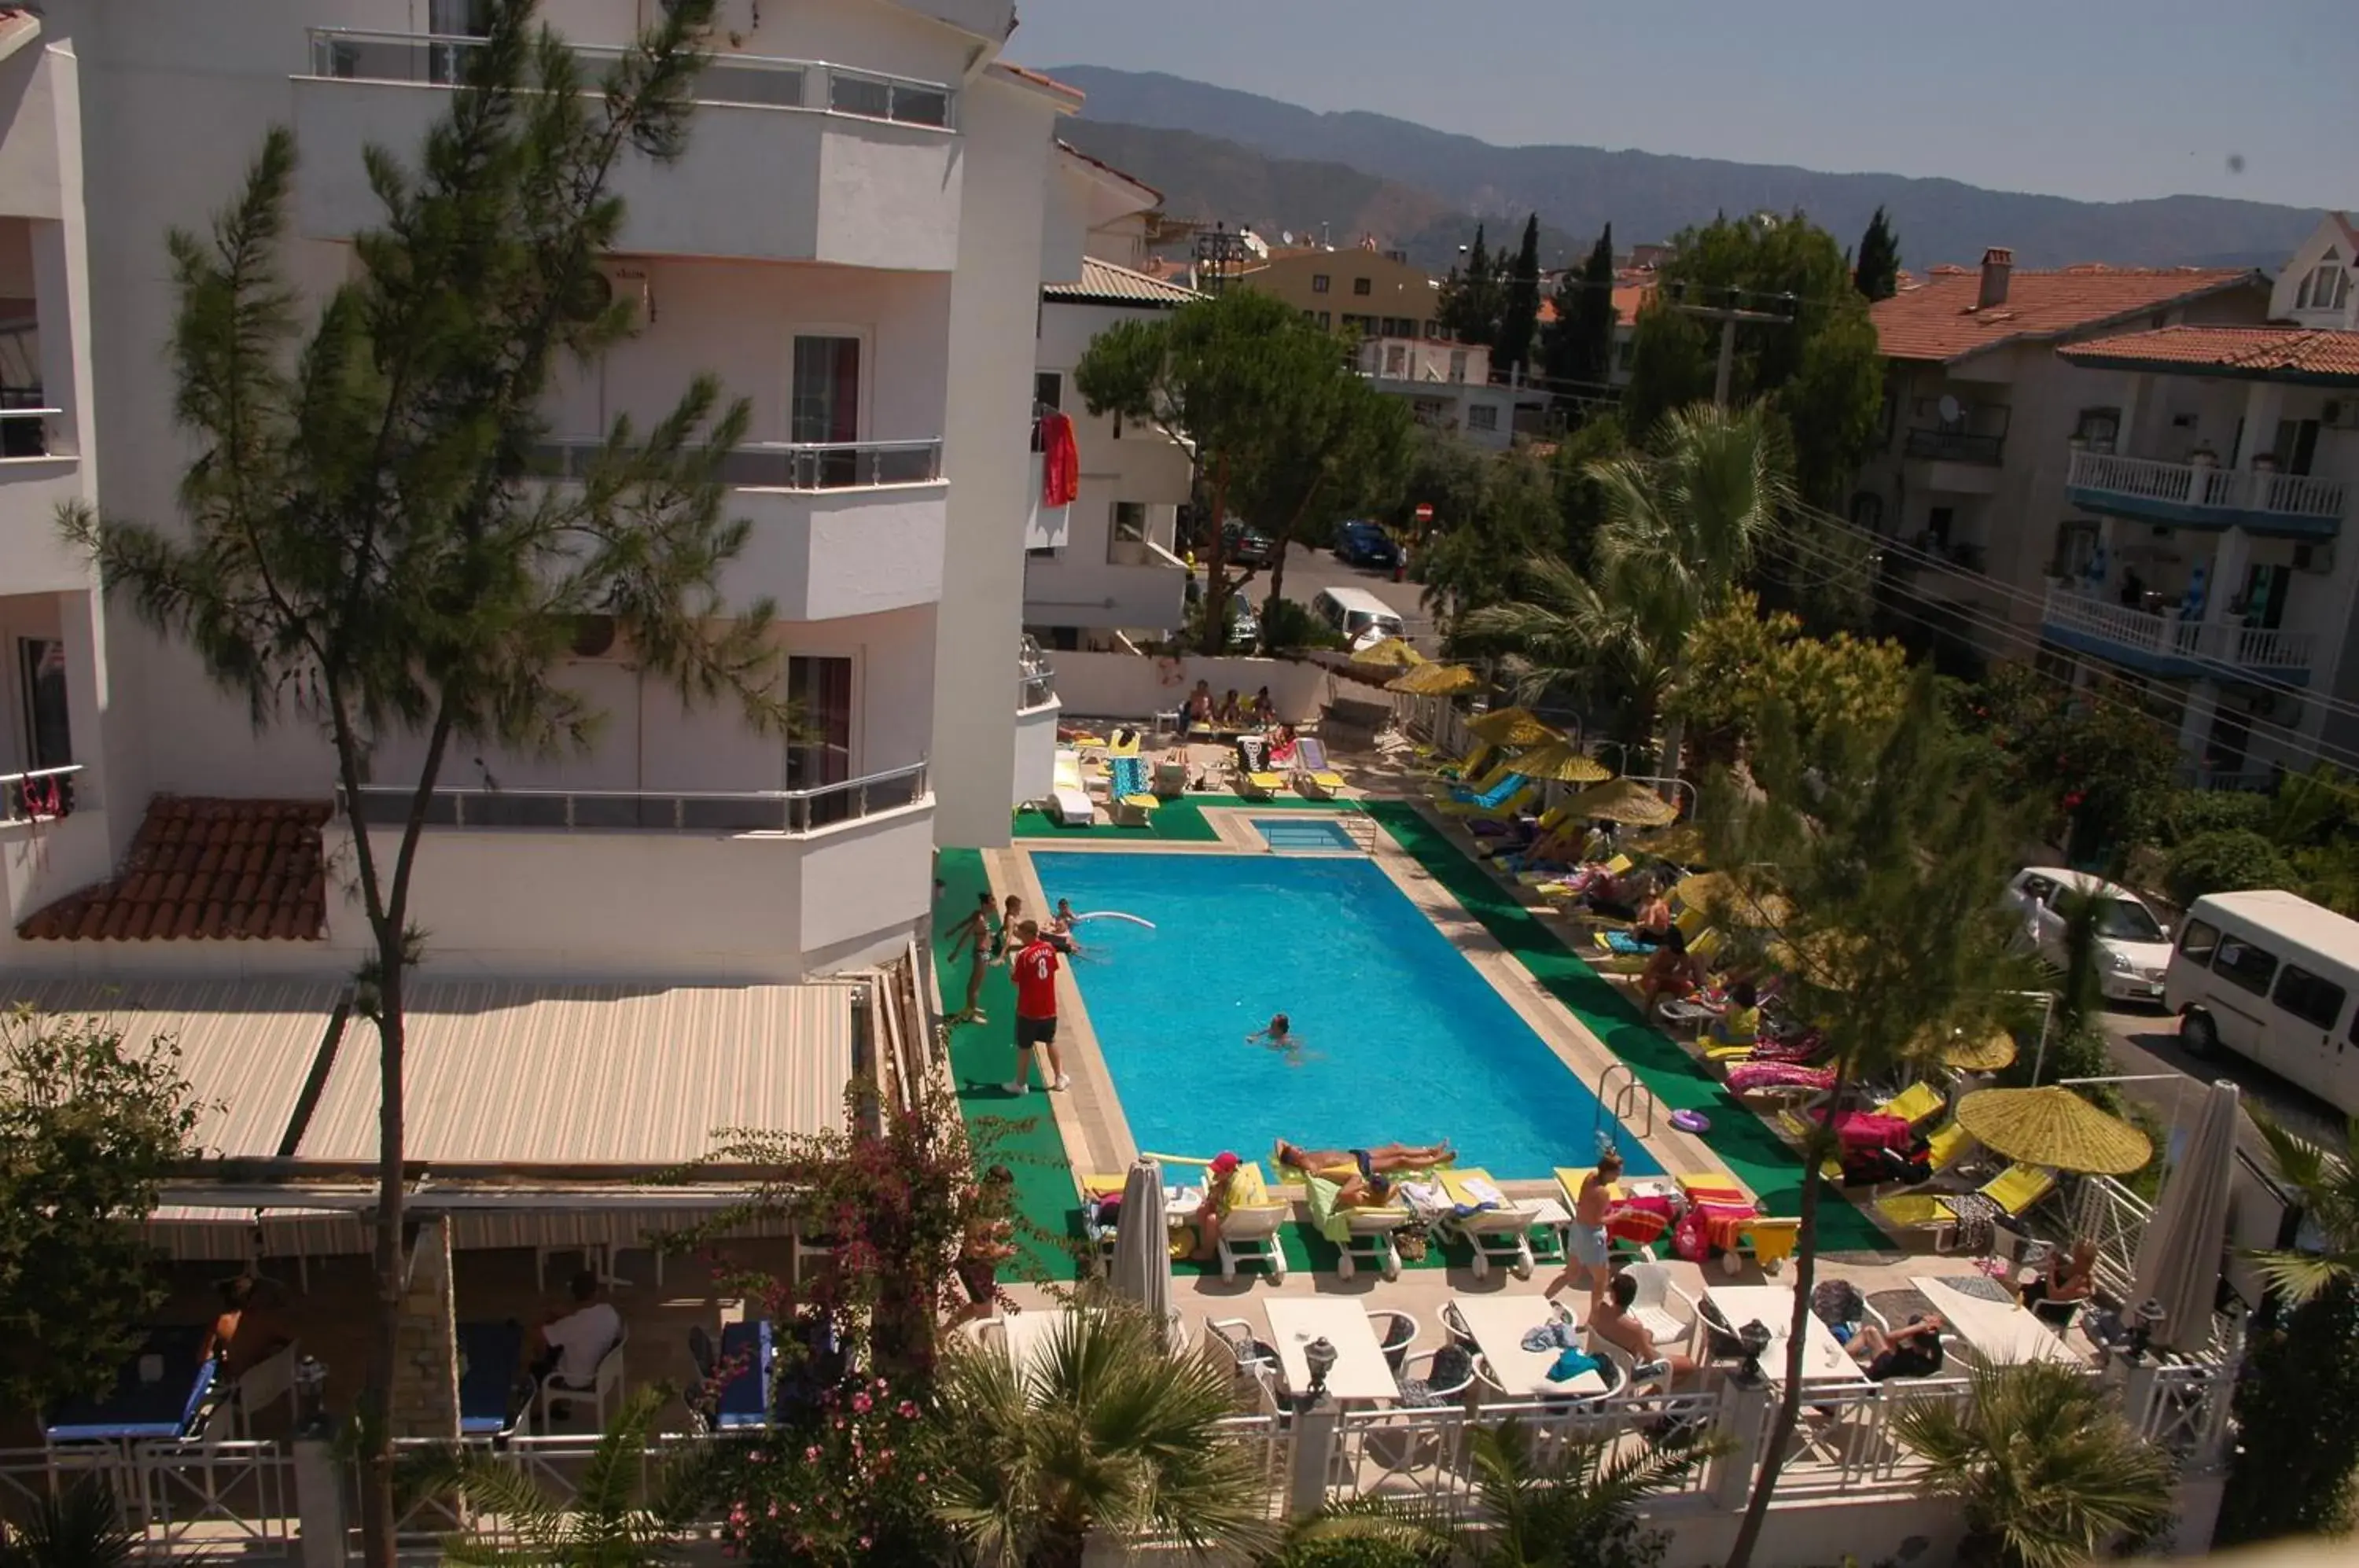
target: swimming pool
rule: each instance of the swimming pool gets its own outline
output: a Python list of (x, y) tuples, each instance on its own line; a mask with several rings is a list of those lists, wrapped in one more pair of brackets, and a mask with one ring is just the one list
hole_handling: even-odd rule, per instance
[[(1121, 910), (1156, 923), (1152, 931), (1122, 920), (1085, 920), (1071, 969), (1138, 1149), (1203, 1157), (1226, 1148), (1266, 1160), (1275, 1138), (1332, 1149), (1451, 1139), (1464, 1158), (1501, 1177), (1546, 1177), (1554, 1166), (1591, 1162), (1597, 1127), (1611, 1133), (1635, 1173), (1659, 1173), (1660, 1164), (1599, 1107), (1591, 1092), (1373, 861), (1355, 858), (1032, 851), (1031, 859), (1048, 898), (1068, 898), (1080, 911)], [(1282, 1010), (1302, 1044), (1296, 1056), (1244, 1040)]]
[(1358, 846), (1343, 825), (1330, 817), (1299, 816), (1288, 818), (1251, 820), (1251, 824), (1272, 851), (1299, 851), (1356, 850)]

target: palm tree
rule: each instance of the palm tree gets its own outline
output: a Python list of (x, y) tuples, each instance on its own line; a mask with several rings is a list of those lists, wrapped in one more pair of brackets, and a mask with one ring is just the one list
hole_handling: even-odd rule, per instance
[(1532, 1432), (1512, 1419), (1497, 1426), (1473, 1429), (1471, 1450), (1476, 1482), (1474, 1508), (1462, 1517), (1438, 1513), (1426, 1505), (1372, 1498), (1347, 1504), (1296, 1527), (1290, 1544), (1354, 1540), (1386, 1543), (1410, 1559), (1434, 1564), (1464, 1563), (1470, 1568), (1628, 1568), (1652, 1560), (1638, 1526), (1637, 1508), (1645, 1499), (1679, 1481), (1726, 1446), (1681, 1434), (1634, 1447), (1571, 1443), (1549, 1460), (1536, 1454)]
[(2045, 1362), (1981, 1368), (1974, 1373), (1969, 1403), (1928, 1399), (1908, 1403), (1895, 1423), (1901, 1440), (1930, 1464), (1923, 1489), (1962, 1503), (1968, 1529), (1957, 1559), (1963, 1568), (2072, 1568), (2097, 1556), (2119, 1537), (2141, 1538), (2162, 1527), (2171, 1516), (2174, 1476), (2168, 1454), (2142, 1441), (2108, 1401), (2105, 1393), (2079, 1369)]
[(1075, 1568), (1092, 1534), (1169, 1540), (1195, 1552), (1253, 1552), (1272, 1544), (1263, 1482), (1249, 1454), (1221, 1438), (1218, 1423), (1237, 1412), (1233, 1375), (1206, 1346), (1187, 1354), (1166, 1354), (1156, 1325), (1134, 1309), (1110, 1301), (1067, 1316), (1029, 1367), (1018, 1367), (1005, 1345), (955, 1345), (940, 1370), (935, 1394), (950, 1460), (940, 1478), (937, 1515), (986, 1568)]
[(87, 1475), (62, 1492), (40, 1496), (28, 1519), (12, 1530), (0, 1526), (0, 1568), (126, 1568), (141, 1554), (142, 1541), (125, 1524), (113, 1494), (102, 1480)]
[(401, 1495), (407, 1499), (463, 1492), (475, 1513), (501, 1520), (500, 1536), (455, 1534), (441, 1544), (445, 1562), (482, 1568), (645, 1568), (682, 1560), (687, 1544), (682, 1533), (694, 1519), (705, 1497), (704, 1467), (695, 1457), (685, 1456), (655, 1465), (647, 1501), (633, 1501), (659, 1413), (671, 1397), (669, 1389), (648, 1386), (628, 1398), (592, 1451), (571, 1505), (551, 1500), (530, 1476), (484, 1450), (456, 1446), (436, 1447), (405, 1460), (400, 1475)]
[(2346, 1149), (2339, 1153), (2296, 1135), (2267, 1117), (2256, 1116), (2280, 1182), (2296, 1192), (2310, 1229), (2321, 1242), (2317, 1251), (2260, 1251), (2252, 1257), (2271, 1287), (2283, 1293), (2290, 1306), (2307, 1303), (2333, 1288), (2359, 1288), (2359, 1117), (2348, 1125)]
[[(1519, 694), (1528, 698), (1555, 683), (1611, 684), (1621, 691), (1643, 738), (1684, 668), (1686, 641), (1694, 626), (1726, 602), (1769, 533), (1794, 506), (1795, 494), (1777, 436), (1760, 405), (1735, 410), (1699, 404), (1667, 416), (1647, 452), (1628, 452), (1596, 462), (1586, 471), (1603, 496), (1606, 518), (1596, 538), (1593, 580), (1585, 582), (1559, 561), (1533, 562), (1530, 599), (1477, 610), (1466, 618), (1465, 630), (1510, 649)], [(1681, 725), (1675, 717), (1666, 730), (1666, 770), (1676, 770)]]

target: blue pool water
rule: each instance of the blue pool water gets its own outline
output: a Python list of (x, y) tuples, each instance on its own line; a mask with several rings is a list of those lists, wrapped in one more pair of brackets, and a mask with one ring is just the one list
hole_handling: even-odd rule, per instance
[(1357, 847), (1347, 831), (1332, 818), (1306, 817), (1252, 820), (1252, 825), (1272, 850), (1352, 850)]
[[(1277, 1137), (1313, 1148), (1453, 1140), (1464, 1159), (1503, 1177), (1546, 1177), (1555, 1165), (1590, 1163), (1598, 1127), (1612, 1133), (1635, 1173), (1659, 1173), (1661, 1166), (1600, 1109), (1587, 1088), (1375, 864), (1364, 859), (1033, 851), (1031, 858), (1048, 898), (1069, 898), (1078, 911), (1123, 910), (1156, 923), (1154, 931), (1111, 919), (1083, 921), (1072, 970), (1138, 1148), (1203, 1158), (1225, 1148), (1264, 1160)], [(1284, 1010), (1301, 1043), (1300, 1061), (1243, 1038)]]

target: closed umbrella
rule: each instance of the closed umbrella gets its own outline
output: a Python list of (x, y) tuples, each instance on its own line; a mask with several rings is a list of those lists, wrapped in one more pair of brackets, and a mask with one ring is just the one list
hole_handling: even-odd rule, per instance
[(2087, 1101), (2066, 1086), (2050, 1085), (2026, 1089), (1987, 1089), (1967, 1095), (1957, 1104), (1958, 1124), (1981, 1143), (2007, 1160), (2060, 1170), (2113, 1175), (2127, 1174), (2143, 1168), (2153, 1153), (2145, 1133)]
[(1406, 642), (1397, 637), (1387, 637), (1354, 653), (1350, 661), (1355, 665), (1372, 667), (1406, 669), (1426, 664), (1427, 660)]
[(2220, 1281), (2239, 1114), (2239, 1091), (2232, 1082), (2215, 1081), (2209, 1089), (2181, 1157), (2170, 1172), (2138, 1247), (2131, 1309), (2151, 1301), (2159, 1303), (2163, 1315), (2152, 1343), (2187, 1352), (2201, 1351), (2209, 1341), (2212, 1311)]
[(1125, 1185), (1110, 1281), (1116, 1295), (1138, 1304), (1151, 1321), (1158, 1324), (1169, 1347), (1170, 1328), (1171, 1273), (1161, 1170), (1153, 1160), (1141, 1160), (1130, 1167)]
[(1469, 720), (1466, 726), (1469, 731), (1494, 745), (1514, 747), (1534, 746), (1562, 738), (1560, 732), (1545, 724), (1527, 709), (1519, 706), (1488, 712)]
[(1462, 665), (1421, 663), (1409, 668), (1402, 674), (1385, 683), (1386, 691), (1415, 695), (1452, 696), (1473, 691), (1481, 684), (1480, 678), (1473, 670)]
[(1593, 784), (1611, 779), (1611, 770), (1572, 746), (1569, 741), (1554, 740), (1516, 755), (1514, 764), (1516, 772), (1535, 780), (1578, 784)]
[(1678, 810), (1644, 786), (1627, 779), (1618, 779), (1582, 792), (1569, 803), (1568, 813), (1574, 820), (1601, 819), (1626, 825), (1645, 827), (1668, 826), (1678, 819)]

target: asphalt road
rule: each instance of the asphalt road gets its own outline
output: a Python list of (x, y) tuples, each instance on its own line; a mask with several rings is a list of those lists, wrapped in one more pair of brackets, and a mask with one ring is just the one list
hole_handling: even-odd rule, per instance
[[(1422, 642), (1431, 637), (1432, 621), (1419, 604), (1420, 585), (1414, 583), (1393, 583), (1390, 572), (1344, 565), (1328, 550), (1293, 545), (1287, 564), (1284, 586), (1287, 599), (1307, 605), (1321, 588), (1350, 585), (1371, 593), (1402, 616), (1412, 641)], [(1246, 588), (1256, 605), (1267, 593), (1266, 570)]]
[[(2179, 1042), (2176, 1018), (2159, 1010), (2124, 1007), (2105, 1012), (2102, 1023), (2117, 1071), (2126, 1075), (2164, 1075), (2168, 1081), (2122, 1083), (2121, 1091), (2146, 1103), (2167, 1120), (2181, 1110), (2191, 1120), (2198, 1089), (2217, 1078), (2236, 1082), (2248, 1109), (2257, 1108), (2294, 1132), (2334, 1149), (2343, 1148), (2347, 1119), (2332, 1106), (2239, 1057), (2225, 1052), (2207, 1061), (2192, 1057)], [(2267, 1163), (2262, 1140), (2248, 1121), (2240, 1138), (2242, 1148)]]

